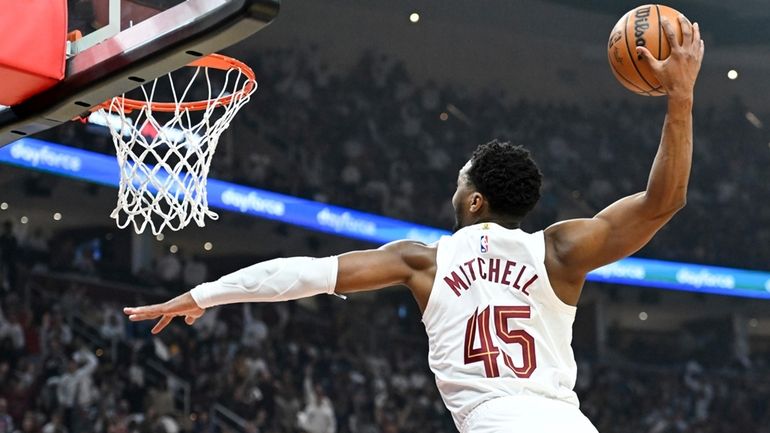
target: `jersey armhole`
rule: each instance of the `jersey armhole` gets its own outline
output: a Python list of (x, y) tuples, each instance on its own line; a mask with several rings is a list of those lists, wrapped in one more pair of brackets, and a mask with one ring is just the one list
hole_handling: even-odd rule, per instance
[(442, 236), (436, 243), (436, 273), (426, 305), (422, 315), (422, 320), (427, 326), (426, 320), (430, 319), (433, 308), (432, 307), (435, 302), (436, 293), (436, 281), (440, 276), (440, 272), (443, 268), (442, 266), (446, 259), (446, 248), (442, 248), (442, 245), (446, 245), (446, 242), (451, 239), (451, 236)]
[(533, 248), (532, 250), (535, 255), (535, 259), (542, 270), (542, 273), (546, 281), (548, 297), (550, 304), (559, 310), (574, 315), (578, 307), (567, 304), (558, 297), (551, 283), (545, 263), (545, 239), (544, 232), (542, 230), (531, 234), (535, 237), (532, 243)]

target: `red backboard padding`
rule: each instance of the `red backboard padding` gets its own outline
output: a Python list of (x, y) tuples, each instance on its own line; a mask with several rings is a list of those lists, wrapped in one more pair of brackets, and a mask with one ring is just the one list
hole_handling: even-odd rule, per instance
[(2, 34), (0, 41), (0, 104), (10, 106), (15, 105), (34, 95), (51, 87), (64, 78), (65, 66), (67, 22), (67, 0), (6, 0), (1, 2), (3, 10), (0, 14), (0, 27)]

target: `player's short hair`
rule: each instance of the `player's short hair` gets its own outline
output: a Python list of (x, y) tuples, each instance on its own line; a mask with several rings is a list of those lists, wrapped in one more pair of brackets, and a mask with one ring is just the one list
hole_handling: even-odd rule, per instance
[(471, 166), (468, 172), (468, 177), (473, 186), (486, 198), (492, 211), (496, 213), (516, 217), (521, 219), (532, 210), (540, 198), (540, 191), (542, 179), (542, 174), (530, 154), (528, 150), (519, 145), (514, 145), (506, 141), (502, 142), (495, 139), (476, 148), (471, 159)]

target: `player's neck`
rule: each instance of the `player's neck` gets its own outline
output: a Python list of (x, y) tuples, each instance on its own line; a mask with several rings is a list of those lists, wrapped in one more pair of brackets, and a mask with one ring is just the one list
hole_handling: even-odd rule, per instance
[(478, 218), (473, 224), (486, 223), (494, 223), (499, 225), (507, 229), (519, 229), (521, 224), (520, 220), (508, 217), (493, 215), (483, 215)]

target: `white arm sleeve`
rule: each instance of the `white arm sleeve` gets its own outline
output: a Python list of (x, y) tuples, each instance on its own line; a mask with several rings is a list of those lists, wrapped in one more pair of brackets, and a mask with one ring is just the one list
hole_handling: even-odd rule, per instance
[(333, 294), (336, 284), (338, 268), (338, 260), (336, 256), (321, 258), (299, 257), (274, 259), (247, 267), (222, 277), (216, 281), (201, 284), (189, 291), (199, 308), (207, 308), (218, 305), (245, 302), (275, 302), (298, 299), (324, 293)]

